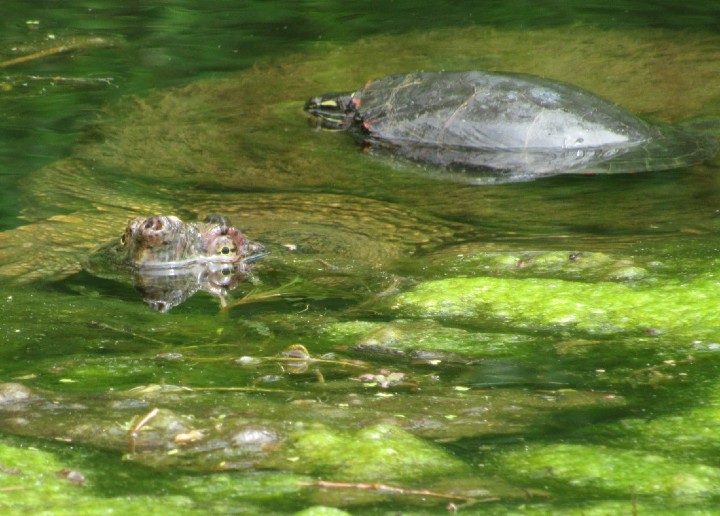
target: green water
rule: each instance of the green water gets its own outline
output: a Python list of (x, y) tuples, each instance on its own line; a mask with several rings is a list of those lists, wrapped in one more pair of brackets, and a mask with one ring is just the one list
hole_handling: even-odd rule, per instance
[[(496, 69), (531, 73), (579, 84), (654, 122), (720, 117), (718, 8), (712, 3), (580, 2), (436, 2), (432, 3), (218, 2), (207, 8), (179, 1), (126, 6), (113, 2), (80, 2), (69, 8), (50, 2), (3, 2), (0, 61), (85, 37), (102, 37), (108, 42), (2, 69), (0, 143), (0, 505), (6, 513), (102, 513), (110, 509), (148, 513), (276, 513), (335, 514), (438, 513), (454, 503), (464, 513), (712, 513), (720, 497), (718, 353), (720, 349), (717, 308), (720, 289), (718, 161), (657, 174), (555, 177), (524, 183), (480, 187), (452, 181), (413, 165), (363, 154), (346, 135), (312, 132), (300, 108), (311, 94), (354, 89), (372, 77), (416, 69)], [(226, 310), (203, 292), (164, 315), (147, 308), (129, 281), (114, 275), (99, 277), (82, 270), (79, 263), (94, 246), (119, 237), (129, 217), (171, 212), (190, 220), (219, 212), (273, 251), (233, 293)]]

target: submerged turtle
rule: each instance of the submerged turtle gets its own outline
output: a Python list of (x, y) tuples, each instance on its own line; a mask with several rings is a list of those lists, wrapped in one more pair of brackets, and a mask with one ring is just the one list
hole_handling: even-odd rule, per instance
[(119, 269), (124, 272), (130, 271), (136, 288), (151, 307), (159, 311), (166, 312), (186, 300), (199, 290), (206, 291), (219, 297), (223, 305), (227, 293), (246, 277), (249, 263), (265, 255), (263, 246), (250, 240), (230, 224), (229, 220), (222, 216), (212, 215), (201, 222), (186, 223), (174, 216), (157, 215), (149, 217), (130, 220), (119, 242), (111, 242), (99, 248), (86, 259), (85, 268), (96, 275), (115, 278)]
[[(459, 232), (472, 232), (471, 228), (414, 212), (388, 203), (350, 196), (327, 194), (308, 195), (269, 193), (259, 197), (255, 194), (233, 194), (234, 206), (227, 208), (226, 213), (235, 219), (241, 217), (248, 233), (261, 236), (265, 246), (252, 241), (231, 225), (227, 218), (211, 215), (198, 222), (184, 222), (177, 217), (161, 215), (130, 220), (122, 236), (90, 252), (83, 260), (83, 268), (93, 276), (126, 283), (130, 277), (135, 287), (150, 306), (164, 312), (183, 302), (199, 290), (218, 296), (223, 305), (228, 294), (244, 280), (262, 281), (267, 291), (298, 280), (302, 283), (294, 297), (310, 296), (319, 299), (355, 298), (367, 294), (368, 282), (386, 282), (388, 266), (395, 261), (415, 252), (435, 248)], [(226, 197), (205, 193), (202, 200), (196, 198), (193, 205), (202, 212), (226, 201)], [(271, 257), (263, 259), (262, 270), (257, 276), (249, 276), (250, 264), (267, 255)]]
[(175, 269), (193, 265), (232, 264), (242, 264), (257, 257), (265, 248), (261, 245), (252, 241), (231, 225), (228, 219), (222, 216), (210, 215), (201, 222), (186, 223), (174, 216), (155, 215), (147, 218), (137, 218), (129, 222), (119, 244), (114, 244), (117, 257), (121, 263), (138, 270), (163, 269)]
[(422, 163), (479, 172), (487, 171), (521, 177), (584, 172), (633, 172), (676, 168), (702, 162), (715, 154), (717, 146), (713, 139), (677, 127), (652, 125), (588, 91), (566, 83), (524, 74), (469, 71), (465, 72), (424, 72), (391, 76), (371, 81), (354, 93), (328, 94), (311, 98), (304, 109), (316, 118), (318, 126), (325, 129), (351, 131), (369, 147), (389, 150), (396, 154)]

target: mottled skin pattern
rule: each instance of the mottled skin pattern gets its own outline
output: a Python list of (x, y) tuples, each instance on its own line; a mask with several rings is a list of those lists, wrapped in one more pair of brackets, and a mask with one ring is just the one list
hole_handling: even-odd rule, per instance
[(145, 302), (157, 311), (166, 312), (185, 301), (200, 289), (218, 297), (224, 306), (226, 294), (246, 278), (248, 271), (248, 262), (263, 256), (263, 246), (250, 240), (232, 225), (224, 216), (211, 215), (201, 222), (186, 223), (174, 216), (155, 215), (147, 218), (137, 218), (130, 220), (119, 242), (112, 242), (101, 247), (88, 258), (86, 267), (90, 272), (99, 276), (112, 276), (112, 269), (129, 269), (134, 286), (141, 294)]
[(176, 217), (170, 216), (157, 215), (145, 219), (137, 218), (129, 221), (125, 231), (121, 238), (120, 245), (117, 249), (119, 261), (134, 267), (150, 267), (163, 266), (168, 263), (177, 263), (192, 258), (198, 257), (202, 252), (200, 245), (200, 235), (196, 226), (186, 224)]
[(174, 216), (156, 215), (146, 218), (137, 218), (129, 221), (120, 243), (116, 250), (118, 256), (114, 263), (123, 263), (138, 269), (165, 269), (186, 267), (196, 264), (223, 263), (235, 263), (261, 252), (264, 247), (251, 241), (229, 223), (224, 217), (210, 216), (202, 222), (186, 223)]

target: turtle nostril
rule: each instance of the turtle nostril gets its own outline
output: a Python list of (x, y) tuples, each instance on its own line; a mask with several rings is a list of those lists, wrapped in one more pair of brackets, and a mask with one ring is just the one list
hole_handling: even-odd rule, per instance
[(161, 218), (155, 216), (147, 219), (144, 225), (144, 229), (149, 230), (151, 229), (157, 231), (163, 229), (163, 222)]

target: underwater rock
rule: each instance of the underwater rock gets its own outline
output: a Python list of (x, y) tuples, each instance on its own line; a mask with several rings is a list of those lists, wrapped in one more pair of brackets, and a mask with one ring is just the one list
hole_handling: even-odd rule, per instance
[(455, 278), (426, 282), (389, 300), (393, 309), (404, 317), (428, 318), (433, 317), (484, 321), (496, 321), (513, 328), (552, 330), (576, 330), (593, 334), (628, 332), (647, 333), (651, 328), (655, 332), (672, 332), (677, 334), (719, 336), (720, 314), (716, 308), (720, 302), (720, 291), (713, 273), (685, 283), (670, 282), (659, 286), (634, 287), (623, 284), (604, 282), (583, 282), (540, 278), (510, 279), (489, 277)]
[(678, 497), (712, 497), (720, 494), (720, 469), (698, 463), (674, 461), (662, 456), (610, 447), (573, 444), (527, 444), (522, 449), (501, 454), (496, 459), (504, 471), (519, 481), (542, 481), (558, 485), (571, 486), (575, 489), (586, 490), (597, 495), (601, 493), (629, 498), (639, 495), (657, 496), (672, 499)]

